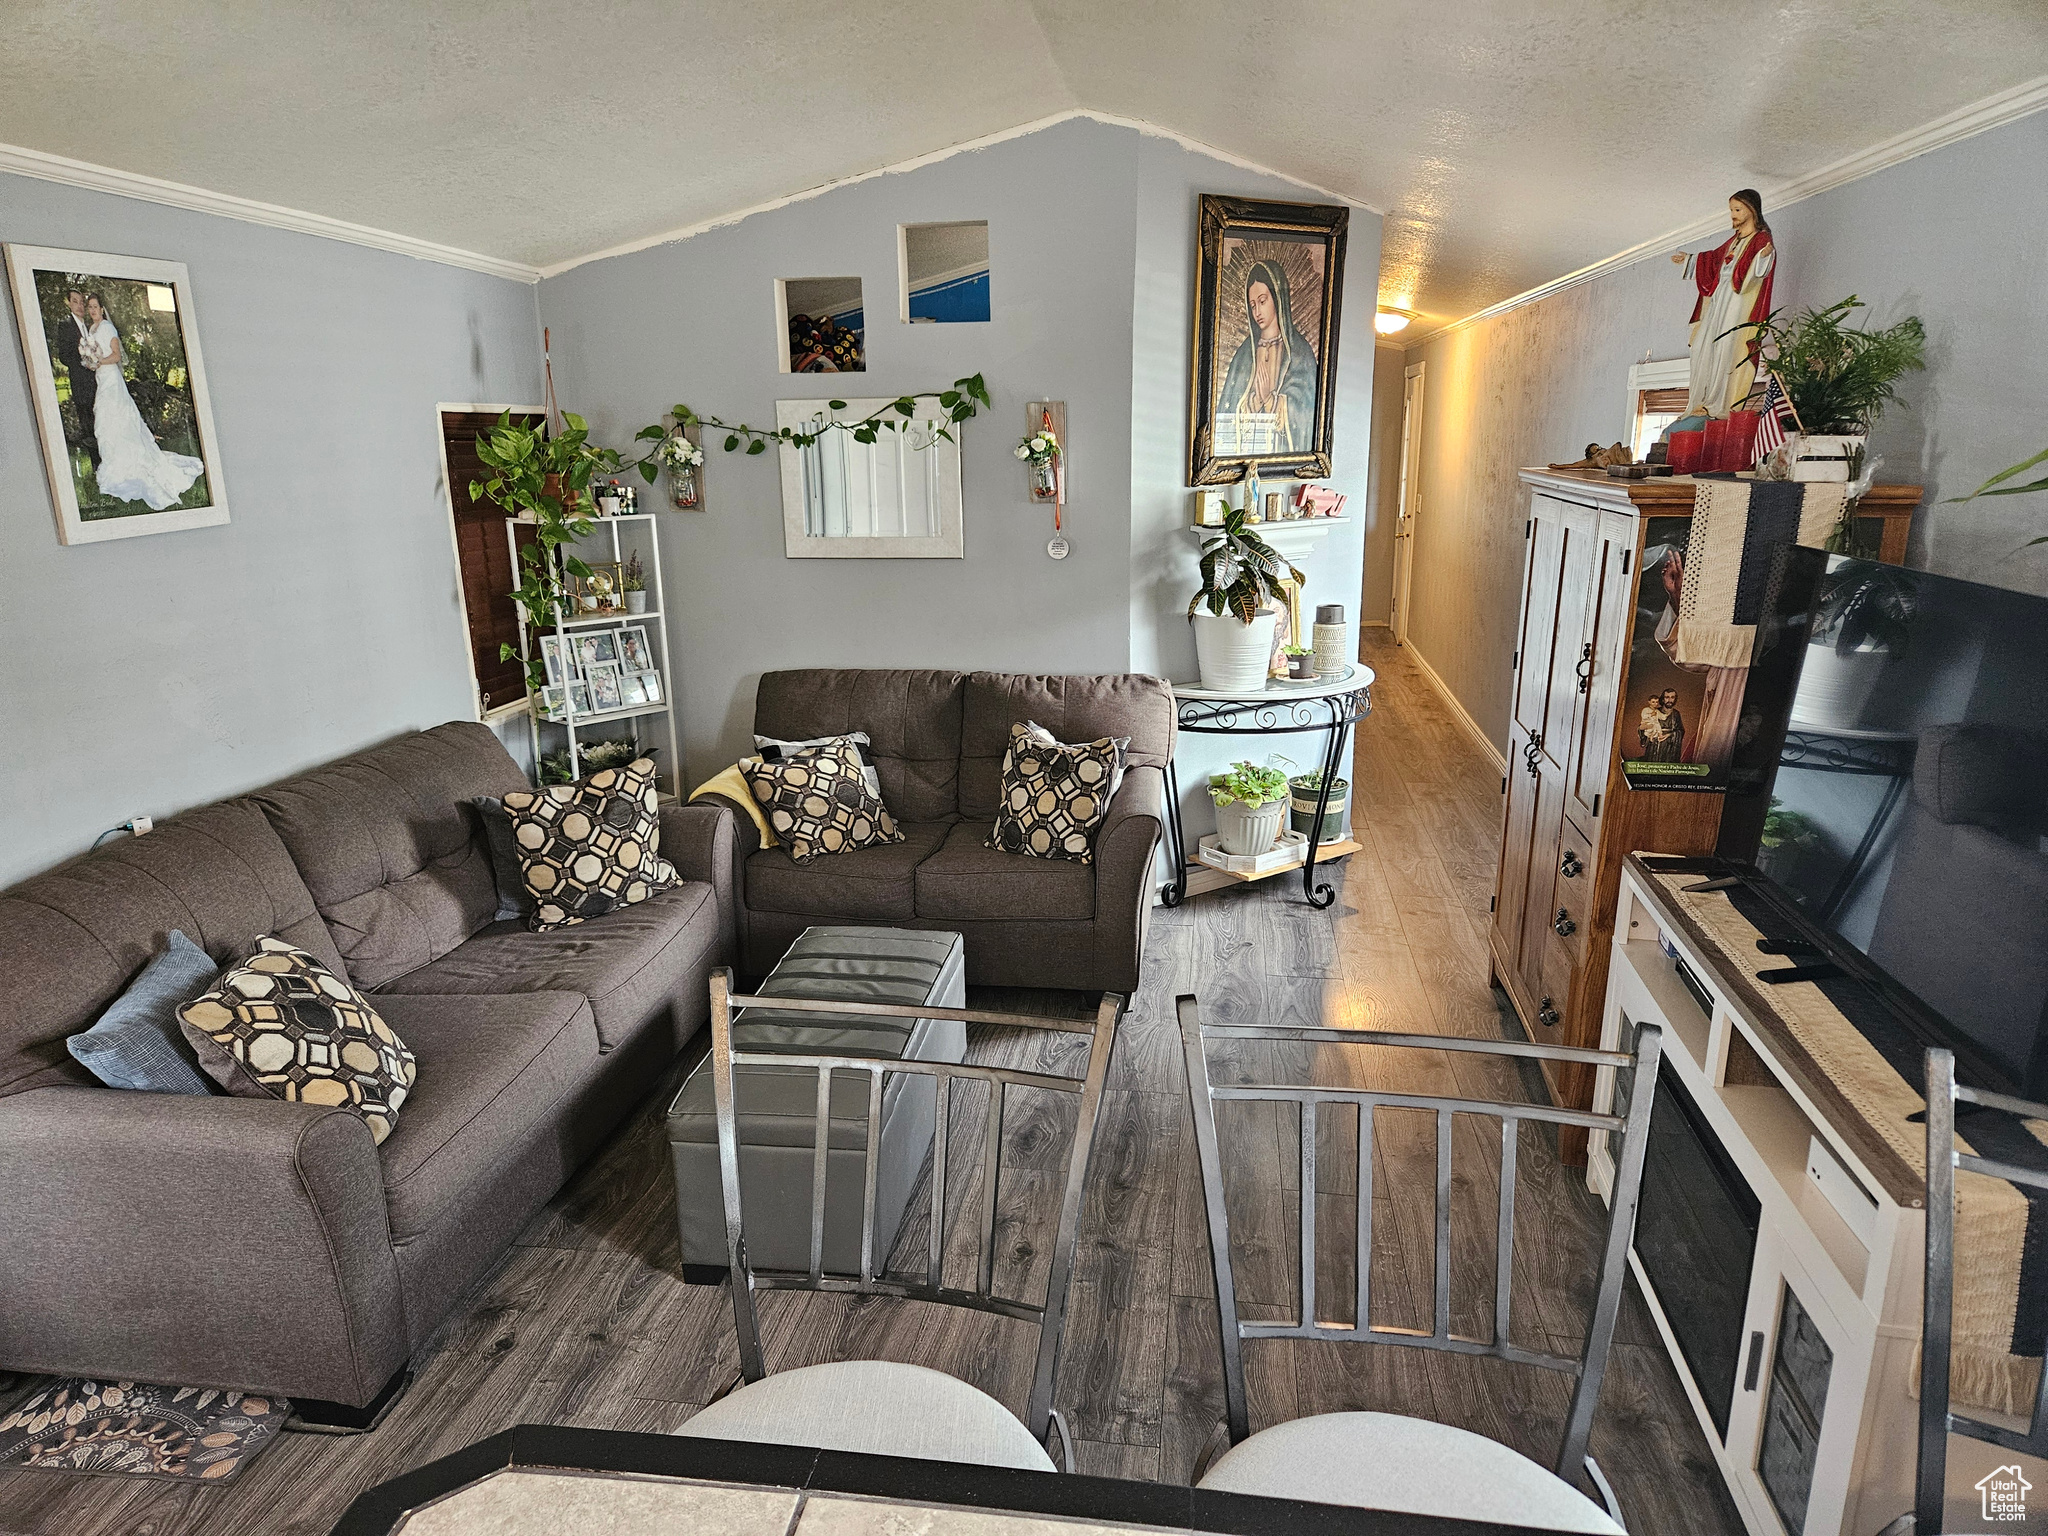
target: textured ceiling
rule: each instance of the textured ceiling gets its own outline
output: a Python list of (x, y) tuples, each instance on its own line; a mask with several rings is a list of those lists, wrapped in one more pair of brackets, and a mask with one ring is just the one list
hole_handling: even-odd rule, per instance
[(1384, 299), (1448, 320), (1715, 211), (1729, 189), (1799, 176), (2048, 70), (2048, 7), (2039, 0), (1730, 0), (1708, 7), (1635, 0), (987, 0), (941, 7), (876, 0), (854, 9), (758, 0), (746, 4), (399, 0), (148, 0), (9, 0), (0, 70), (0, 141), (302, 210), (542, 267), (693, 224), (1077, 108), (1152, 124), (1387, 211)]

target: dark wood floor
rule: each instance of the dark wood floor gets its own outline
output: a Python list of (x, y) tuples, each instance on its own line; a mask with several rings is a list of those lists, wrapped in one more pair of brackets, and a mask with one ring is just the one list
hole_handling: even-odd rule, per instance
[[(1367, 631), (1365, 657), (1381, 674), (1352, 773), (1362, 851), (1342, 865), (1336, 908), (1314, 913), (1285, 879), (1205, 896), (1155, 917), (1142, 986), (1122, 1028), (1089, 1186), (1058, 1398), (1080, 1439), (1080, 1470), (1110, 1477), (1186, 1481), (1222, 1411), (1212, 1284), (1173, 999), (1192, 991), (1215, 1020), (1309, 1022), (1487, 1036), (1510, 1027), (1489, 984), (1484, 932), (1496, 833), (1497, 777), (1385, 631)], [(21, 1471), (0, 1472), (0, 1536), (324, 1533), (359, 1490), (520, 1421), (668, 1432), (731, 1381), (737, 1365), (726, 1291), (681, 1282), (660, 1093), (540, 1216), (419, 1361), (419, 1379), (377, 1432), (354, 1438), (287, 1435), (230, 1486), (215, 1488)], [(1546, 1463), (1554, 1456), (1568, 1382), (1549, 1373), (1408, 1349), (1276, 1341), (1247, 1350), (1254, 1428), (1310, 1413), (1363, 1407), (1426, 1416), (1490, 1435)], [(1629, 1297), (1592, 1442), (1634, 1530), (1666, 1536), (1739, 1532), (1739, 1523), (1640, 1299)], [(1026, 1325), (899, 1301), (780, 1295), (763, 1302), (770, 1366), (866, 1356), (917, 1362), (951, 1372), (1022, 1408), (1033, 1340)], [(1584, 1322), (1600, 1208), (1532, 1129), (1524, 1134), (1513, 1336), (1568, 1351)], [(1373, 1322), (1428, 1325), (1434, 1140), (1426, 1116), (1387, 1112), (1375, 1132)], [(1292, 1310), (1293, 1202), (1269, 1194), (1298, 1184), (1295, 1125), (1239, 1107), (1222, 1125), (1242, 1294), (1249, 1314)], [(1218, 1058), (1218, 1080), (1235, 1071), (1311, 1070), (1322, 1081), (1524, 1097), (1531, 1085), (1493, 1065), (1437, 1053), (1399, 1062), (1388, 1052), (1324, 1046)], [(1461, 1120), (1454, 1141), (1454, 1325), (1490, 1334), (1497, 1137)], [(1050, 1172), (1043, 1138), (1020, 1120), (1008, 1128), (999, 1213), (1000, 1251), (1016, 1285), (1042, 1270)], [(959, 1090), (947, 1208), (966, 1207), (977, 1176), (977, 1089)], [(1318, 1177), (1318, 1222), (1328, 1246), (1347, 1251), (1355, 1197), (1341, 1174)], [(1324, 1124), (1324, 1171), (1355, 1167), (1343, 1145), (1356, 1126), (1337, 1113)], [(1069, 1012), (1072, 996), (989, 992), (976, 1004)], [(1020, 1061), (1041, 1048), (982, 1036), (977, 1058)], [(1349, 1296), (1351, 1277), (1336, 1258), (1319, 1264), (1319, 1295)], [(926, 1191), (903, 1239), (921, 1252)], [(973, 1248), (964, 1224), (948, 1247), (962, 1263)]]

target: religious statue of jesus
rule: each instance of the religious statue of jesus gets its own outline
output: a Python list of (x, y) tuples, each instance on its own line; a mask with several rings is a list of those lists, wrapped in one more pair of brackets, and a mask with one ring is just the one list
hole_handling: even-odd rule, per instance
[(1690, 376), (1687, 416), (1724, 418), (1748, 396), (1754, 382), (1758, 355), (1757, 326), (1769, 314), (1775, 253), (1771, 231), (1764, 219), (1760, 196), (1754, 189), (1742, 189), (1727, 200), (1733, 234), (1718, 246), (1698, 253), (1674, 252), (1671, 259), (1681, 265), (1697, 291), (1689, 342)]

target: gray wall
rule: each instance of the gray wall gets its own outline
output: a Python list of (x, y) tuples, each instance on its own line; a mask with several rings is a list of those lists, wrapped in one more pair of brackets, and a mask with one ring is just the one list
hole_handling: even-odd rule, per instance
[(0, 229), (10, 241), (182, 261), (189, 266), (232, 520), (224, 526), (66, 548), (59, 545), (10, 304), (0, 344), (13, 356), (0, 379), (0, 651), (0, 803), (9, 807), (0, 841), (0, 886), (84, 849), (100, 831), (139, 812), (159, 816), (251, 787), (410, 728), (474, 716), (463, 617), (439, 464), (436, 402), (534, 398), (538, 385), (534, 294), (528, 286), (355, 246), (25, 178), (0, 176)]
[[(2017, 553), (2026, 539), (2048, 530), (2048, 496), (2000, 498), (1963, 507), (1939, 504), (2048, 445), (2037, 402), (2048, 395), (2048, 144), (2048, 114), (2042, 112), (1779, 210), (1765, 210), (1781, 252), (1774, 301), (1797, 309), (1855, 293), (1870, 305), (1866, 319), (1877, 326), (1917, 313), (1929, 332), (1928, 369), (1902, 384), (1903, 401), (1881, 419), (1871, 447), (1886, 459), (1880, 478), (1926, 485), (1909, 561), (1959, 578), (2048, 593), (2048, 546)], [(1690, 291), (1660, 255), (1410, 350), (1427, 363), (1421, 518), (1416, 537), (1412, 642), (1489, 735), (1505, 742), (1512, 635), (1519, 598), (1525, 493), (1514, 478), (1517, 467), (1579, 457), (1586, 443), (1625, 436), (1626, 373), (1631, 362), (1684, 355)]]
[[(1126, 129), (1080, 120), (934, 164), (846, 187), (684, 241), (580, 267), (541, 284), (541, 316), (553, 333), (558, 391), (604, 441), (621, 442), (675, 401), (729, 420), (772, 423), (777, 398), (879, 396), (944, 387), (957, 376), (982, 371), (996, 403), (963, 436), (966, 558), (959, 561), (787, 560), (776, 457), (726, 457), (710, 439), (705, 512), (664, 516), (660, 530), (688, 780), (698, 782), (749, 748), (755, 682), (764, 670), (813, 665), (1194, 674), (1193, 648), (1182, 614), (1194, 584), (1195, 544), (1185, 530), (1186, 373), (1197, 192), (1216, 191), (1304, 200), (1300, 189)], [(988, 219), (993, 317), (987, 324), (906, 326), (895, 319), (898, 223)], [(778, 373), (773, 279), (852, 272), (864, 279), (869, 371), (852, 377), (793, 377)], [(1064, 398), (1068, 408), (1070, 558), (1050, 561), (1051, 512), (1027, 502), (1022, 467), (1011, 457), (1030, 398)], [(1347, 293), (1349, 358), (1369, 353), (1379, 219), (1354, 212)], [(1340, 379), (1338, 484), (1362, 488), (1372, 371), (1353, 366)], [(1325, 600), (1357, 601), (1358, 551), (1337, 537), (1323, 564)]]

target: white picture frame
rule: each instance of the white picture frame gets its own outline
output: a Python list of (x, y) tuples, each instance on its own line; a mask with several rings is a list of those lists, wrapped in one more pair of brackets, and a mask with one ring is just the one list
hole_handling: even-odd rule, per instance
[(616, 664), (600, 664), (587, 667), (585, 673), (592, 713), (599, 714), (623, 708), (624, 703), (621, 673)]
[[(205, 373), (188, 270), (181, 262), (8, 243), (5, 255), (60, 542), (68, 546), (220, 525), (230, 521), (218, 438)], [(96, 295), (123, 346), (122, 390), (158, 451), (198, 459), (204, 468), (188, 481), (174, 503), (158, 508), (148, 502), (168, 480), (144, 496), (126, 500), (101, 493), (90, 455), (97, 450), (98, 431), (77, 418), (70, 364), (58, 360), (65, 293), (74, 289)], [(68, 432), (63, 408), (74, 407), (73, 426)], [(131, 392), (130, 385), (147, 379), (149, 388)], [(57, 375), (60, 365), (66, 370), (61, 392)]]
[(626, 707), (638, 707), (647, 705), (649, 701), (645, 680), (646, 674), (629, 672), (621, 675), (622, 704)]
[(623, 671), (630, 673), (645, 672), (655, 667), (645, 627), (640, 625), (626, 625), (618, 631), (618, 660)]
[(895, 417), (903, 430), (882, 430), (873, 444), (858, 443), (847, 429), (820, 430), (832, 421), (859, 422), (893, 404), (886, 398), (849, 399), (839, 403), (817, 400), (777, 400), (777, 425), (817, 436), (809, 447), (782, 444), (779, 454), (787, 558), (964, 558), (963, 497), (959, 437), (938, 438), (934, 429), (951, 428), (949, 412), (932, 397), (918, 397), (912, 417)]
[(538, 638), (544, 665), (547, 683), (559, 689), (569, 668), (565, 664), (563, 637), (550, 634), (543, 634)]
[(662, 677), (659, 671), (650, 668), (638, 675), (646, 693), (645, 702), (650, 705), (660, 705), (665, 703), (662, 684)]
[(575, 657), (578, 671), (587, 678), (597, 667), (617, 665), (618, 649), (617, 632), (613, 630), (595, 630), (577, 633), (571, 637), (571, 654)]

